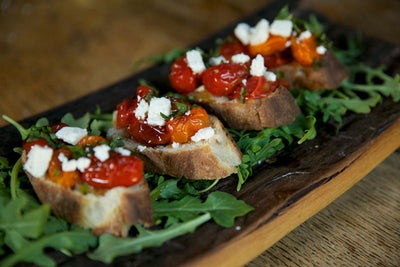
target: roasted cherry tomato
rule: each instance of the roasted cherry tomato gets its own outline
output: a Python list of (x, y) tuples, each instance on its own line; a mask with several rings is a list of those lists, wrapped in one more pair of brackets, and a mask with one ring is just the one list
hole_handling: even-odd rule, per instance
[(171, 71), (168, 77), (172, 86), (177, 92), (182, 93), (189, 93), (195, 90), (199, 86), (200, 80), (197, 74), (194, 74), (192, 70), (187, 64), (186, 54), (178, 59), (173, 63), (171, 67)]
[(76, 171), (63, 171), (62, 168), (62, 164), (58, 158), (61, 153), (63, 153), (68, 159), (72, 159), (73, 152), (69, 149), (65, 147), (62, 147), (62, 148), (55, 150), (52, 157), (51, 162), (50, 160), (48, 171), (49, 179), (54, 182), (65, 188), (70, 188), (76, 184), (80, 179), (80, 175), (79, 171), (75, 170)]
[(171, 136), (171, 142), (181, 143), (185, 143), (189, 141), (192, 136), (199, 130), (206, 127), (209, 127), (210, 125), (209, 117), (207, 113), (202, 107), (197, 107), (190, 110), (190, 113), (176, 118), (167, 122), (167, 128)]
[(302, 65), (305, 66), (311, 66), (314, 62), (314, 60), (319, 60), (321, 57), (321, 55), (317, 53), (316, 48), (317, 50), (317, 45), (315, 37), (315, 35), (312, 35), (312, 36), (299, 42), (297, 42), (296, 37), (292, 36), (291, 43), (292, 52), (294, 59)]
[(124, 156), (119, 154), (115, 152), (110, 152), (110, 158), (102, 162), (92, 155), (91, 159), (91, 163), (89, 167), (83, 172), (82, 176), (82, 180), (95, 187), (108, 189), (113, 188), (119, 186), (129, 187), (134, 185), (140, 182), (143, 176), (143, 168), (144, 166), (142, 160), (134, 156)]
[(55, 125), (51, 126), (51, 132), (54, 133), (55, 133), (64, 127), (68, 126), (68, 124), (61, 122), (60, 123)]
[(213, 94), (217, 96), (229, 96), (233, 91), (237, 85), (241, 83), (244, 78), (248, 75), (248, 70), (245, 64), (229, 63), (223, 63), (218, 65), (210, 67), (202, 73), (202, 82), (206, 90)]
[(278, 80), (274, 82), (267, 81), (264, 76), (253, 76), (249, 78), (248, 78), (245, 86), (237, 87), (234, 93), (231, 97), (233, 99), (240, 99), (244, 100), (260, 98), (268, 96), (272, 92), (278, 87), (280, 83)]
[(124, 128), (128, 126), (135, 115), (134, 114), (134, 109), (135, 111), (137, 105), (135, 100), (131, 98), (125, 98), (121, 103), (117, 105), (117, 114), (116, 123), (119, 128)]
[(31, 149), (34, 145), (38, 145), (43, 147), (46, 146), (50, 146), (46, 140), (43, 138), (41, 137), (37, 140), (26, 142), (24, 140), (23, 144), (23, 148), (25, 151), (27, 155)]
[(281, 51), (276, 52), (267, 56), (263, 56), (264, 58), (264, 64), (267, 69), (273, 68), (287, 64), (288, 64), (293, 61), (293, 57), (292, 55), (291, 48), (289, 47)]
[(165, 126), (155, 126), (149, 125), (145, 123), (141, 120), (139, 120), (135, 117), (133, 117), (132, 121), (129, 126), (128, 129), (132, 139), (139, 143), (143, 145), (150, 146), (154, 146), (164, 144), (168, 144), (171, 139), (170, 135)]
[(219, 52), (221, 56), (222, 56), (229, 61), (233, 55), (239, 54), (242, 53), (248, 55), (249, 55), (249, 53), (246, 47), (240, 42), (236, 40), (232, 41), (227, 41), (222, 44), (219, 48)]
[(91, 146), (96, 145), (102, 142), (108, 143), (106, 142), (108, 141), (104, 138), (100, 136), (86, 136), (77, 142), (76, 146), (82, 146), (86, 147), (87, 146)]
[(286, 43), (290, 40), (289, 38), (277, 35), (270, 35), (268, 39), (263, 43), (255, 45), (250, 45), (249, 47), (249, 51), (252, 56), (257, 56), (255, 55), (260, 54), (264, 56), (267, 56), (276, 52), (286, 49)]

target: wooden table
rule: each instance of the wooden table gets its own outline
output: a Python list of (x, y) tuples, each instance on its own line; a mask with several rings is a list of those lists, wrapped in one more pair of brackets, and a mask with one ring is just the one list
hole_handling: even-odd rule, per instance
[[(176, 0), (172, 1), (148, 0), (145, 5), (140, 1), (109, 1), (75, 0), (71, 1), (1, 1), (0, 9), (0, 112), (18, 120), (36, 114), (95, 91), (131, 74), (134, 62), (147, 56), (166, 52), (176, 47), (184, 48), (206, 37), (210, 34), (256, 10), (269, 2), (257, 0), (192, 1)], [(287, 265), (291, 266), (326, 265), (374, 265), (391, 266), (400, 265), (400, 154), (396, 151), (366, 177), (326, 208), (301, 225), (251, 262), (247, 266), (266, 266)], [(332, 1), (302, 0), (300, 5), (314, 9), (336, 22), (359, 29), (372, 36), (400, 45), (400, 2), (393, 0), (378, 1), (368, 0), (348, 0)], [(0, 125), (7, 124), (1, 120)]]

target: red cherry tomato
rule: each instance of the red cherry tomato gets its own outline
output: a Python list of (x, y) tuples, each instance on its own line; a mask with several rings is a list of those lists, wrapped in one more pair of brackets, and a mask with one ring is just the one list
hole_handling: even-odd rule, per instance
[(60, 122), (61, 123), (51, 126), (51, 132), (54, 133), (55, 133), (64, 127), (68, 126), (66, 123)]
[(23, 144), (23, 148), (27, 154), (28, 153), (34, 145), (38, 145), (43, 147), (46, 146), (50, 146), (46, 140), (43, 138), (41, 137), (37, 140), (26, 142), (24, 140)]
[(228, 96), (234, 91), (235, 87), (241, 83), (244, 78), (248, 75), (248, 70), (245, 64), (229, 63), (223, 63), (218, 65), (211, 67), (205, 70), (202, 74), (202, 82), (206, 90), (213, 94), (217, 96)]
[(289, 47), (284, 50), (265, 56), (264, 57), (264, 64), (267, 68), (268, 69), (273, 68), (287, 64), (288, 64), (294, 60), (292, 55), (291, 48)]
[(165, 126), (152, 126), (145, 123), (141, 120), (139, 120), (135, 117), (134, 117), (129, 125), (128, 130), (130, 134), (132, 139), (139, 143), (143, 145), (150, 146), (154, 146), (164, 144), (169, 144), (171, 137)]
[[(233, 99), (238, 99), (243, 98), (243, 100), (253, 99), (265, 97), (269, 95), (272, 92), (278, 87), (280, 83), (278, 80), (274, 82), (267, 81), (264, 76), (253, 76), (248, 79), (247, 80), (246, 85), (244, 86), (237, 87), (235, 91), (231, 97)], [(241, 88), (245, 88), (245, 92), (240, 92), (244, 89)]]
[(91, 159), (91, 163), (89, 167), (82, 173), (82, 180), (95, 187), (100, 188), (104, 188), (108, 189), (113, 188), (119, 186), (129, 187), (139, 183), (143, 176), (143, 162), (138, 158), (134, 156), (124, 156), (119, 154), (115, 152), (110, 152), (110, 158), (102, 162), (92, 155)]
[(188, 65), (186, 55), (184, 55), (173, 63), (171, 67), (171, 71), (168, 77), (172, 86), (177, 92), (186, 94), (191, 92), (195, 90), (199, 85), (200, 81), (198, 75), (193, 73), (192, 69)]
[(219, 52), (221, 56), (222, 56), (229, 61), (233, 55), (239, 54), (242, 53), (248, 55), (249, 55), (249, 53), (246, 47), (240, 42), (236, 40), (232, 42), (228, 42), (228, 41), (222, 44), (219, 48)]

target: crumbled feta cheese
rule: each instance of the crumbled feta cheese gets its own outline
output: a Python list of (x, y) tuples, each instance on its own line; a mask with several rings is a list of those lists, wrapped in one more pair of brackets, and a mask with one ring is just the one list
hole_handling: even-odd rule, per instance
[(84, 172), (85, 168), (86, 169), (90, 166), (91, 162), (91, 160), (90, 159), (85, 157), (81, 157), (76, 160), (76, 167), (80, 172)]
[(217, 57), (211, 57), (209, 60), (209, 65), (213, 66), (218, 65), (222, 63), (228, 62), (223, 56), (219, 56)]
[(240, 23), (235, 27), (234, 32), (235, 36), (245, 45), (248, 45), (250, 42), (250, 30), (251, 28), (248, 24), (244, 23)]
[(137, 147), (140, 152), (144, 151), (147, 147), (142, 145), (138, 145)]
[(69, 126), (61, 128), (58, 132), (57, 130), (56, 134), (55, 134), (57, 138), (62, 140), (67, 143), (74, 145), (75, 145), (84, 137), (88, 134), (87, 130), (82, 128), (76, 127), (67, 127)]
[(307, 31), (303, 31), (296, 40), (298, 42), (300, 42), (311, 37), (312, 35), (312, 34), (308, 29)]
[(291, 46), (291, 41), (287, 41), (285, 44), (285, 47), (287, 47)]
[(111, 148), (107, 145), (100, 145), (93, 148), (94, 154), (94, 156), (102, 162), (103, 162), (109, 158), (110, 157), (109, 152)]
[(191, 140), (195, 142), (199, 142), (199, 141), (208, 139), (212, 137), (215, 133), (215, 130), (213, 128), (209, 127), (205, 127), (197, 131), (195, 135), (191, 137)]
[(134, 111), (135, 117), (138, 119), (144, 120), (146, 117), (147, 113), (149, 109), (149, 104), (143, 99), (139, 101), (138, 105)]
[(171, 147), (175, 149), (179, 147), (181, 145), (178, 143), (174, 142), (170, 145), (173, 146)]
[(185, 112), (184, 116), (185, 115), (187, 116), (191, 114), (191, 110), (187, 110), (189, 111)]
[(255, 76), (263, 76), (265, 71), (266, 71), (266, 67), (264, 65), (264, 59), (262, 55), (258, 54), (252, 61), (250, 69), (250, 75)]
[(319, 45), (321, 46), (318, 46), (316, 50), (318, 54), (323, 55), (325, 54), (327, 50), (326, 47), (323, 46), (323, 45)]
[(118, 147), (114, 149), (114, 151), (122, 155), (127, 156), (131, 155), (131, 151), (122, 147)]
[(264, 74), (264, 78), (265, 77), (267, 81), (275, 82), (277, 78), (276, 74), (270, 71), (266, 71)]
[(291, 20), (274, 20), (270, 27), (270, 33), (275, 35), (279, 35), (285, 37), (290, 37), (292, 30), (293, 24)]
[(155, 97), (151, 99), (148, 112), (147, 124), (157, 126), (161, 126), (165, 125), (165, 119), (161, 114), (168, 116), (171, 114), (171, 103), (169, 99), (164, 97), (159, 98)]
[(186, 58), (189, 66), (194, 74), (199, 74), (206, 69), (205, 65), (204, 63), (200, 52), (196, 50), (191, 50), (186, 53)]
[(64, 171), (68, 172), (75, 171), (77, 168), (80, 172), (84, 172), (84, 170), (90, 166), (91, 161), (89, 158), (83, 157), (77, 159), (73, 159), (69, 160), (63, 153), (60, 153), (58, 157), (58, 158), (62, 164), (62, 171)]
[(239, 53), (241, 54), (236, 54), (231, 57), (231, 61), (234, 63), (245, 63), (249, 61), (250, 59), (251, 58), (247, 55), (243, 53)]
[(247, 83), (247, 79), (243, 79), (242, 81), (243, 85), (246, 85)]
[(27, 160), (24, 165), (23, 168), (33, 176), (33, 177), (38, 178), (43, 177), (46, 172), (49, 166), (49, 164), (53, 154), (53, 149), (47, 146), (43, 147), (38, 145), (34, 145), (31, 149), (27, 155)]
[(236, 226), (235, 230), (236, 229), (238, 231), (242, 230), (241, 229), (241, 226)]
[(255, 27), (250, 30), (250, 44), (253, 45), (257, 45), (263, 43), (268, 40), (269, 34), (269, 24), (268, 20), (265, 19), (261, 19), (256, 25)]

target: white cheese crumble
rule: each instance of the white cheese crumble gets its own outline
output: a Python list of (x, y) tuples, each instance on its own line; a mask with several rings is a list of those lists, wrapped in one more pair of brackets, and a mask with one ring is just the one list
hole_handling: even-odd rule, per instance
[(107, 145), (100, 145), (93, 148), (94, 154), (94, 156), (102, 162), (103, 162), (109, 158), (110, 157), (109, 152), (111, 148)]
[(122, 147), (118, 147), (114, 149), (114, 151), (124, 156), (129, 156), (131, 155), (131, 151)]
[(224, 58), (226, 57), (220, 56), (216, 57), (211, 57), (209, 60), (209, 65), (213, 66), (220, 65), (218, 64), (229, 62)]
[(302, 41), (311, 37), (312, 35), (312, 34), (308, 29), (307, 31), (303, 31), (296, 40), (298, 43)]
[(266, 71), (266, 67), (264, 65), (264, 59), (262, 55), (258, 54), (252, 61), (250, 68), (250, 75), (255, 76), (263, 76), (265, 71)]
[(279, 35), (285, 37), (289, 37), (291, 36), (293, 24), (291, 20), (274, 20), (271, 25), (270, 28), (270, 33), (275, 35)]
[(199, 74), (205, 70), (206, 68), (204, 63), (200, 52), (196, 50), (191, 50), (186, 53), (186, 58), (189, 66), (194, 74)]
[(250, 59), (251, 58), (247, 55), (243, 53), (239, 53), (241, 54), (236, 54), (231, 57), (231, 61), (234, 63), (239, 63), (239, 64), (248, 62)]
[(276, 74), (270, 71), (266, 71), (265, 73), (264, 71), (264, 77), (265, 77), (267, 81), (275, 82), (277, 78)]
[(285, 44), (285, 47), (287, 47), (291, 46), (291, 41), (287, 41)]
[(317, 47), (316, 50), (318, 54), (323, 55), (325, 54), (327, 50), (326, 47), (325, 47), (322, 45), (321, 45)]
[(150, 100), (150, 103), (148, 113), (147, 123), (150, 125), (157, 126), (161, 126), (165, 125), (165, 120), (161, 113), (166, 116), (169, 116), (171, 113), (171, 103), (169, 99), (164, 97), (159, 98), (155, 97)]
[(210, 138), (215, 134), (215, 130), (213, 128), (209, 127), (205, 127), (197, 131), (196, 134), (191, 137), (191, 140), (195, 142), (198, 142), (202, 140), (206, 140)]
[(88, 134), (87, 130), (82, 128), (76, 127), (64, 127), (55, 133), (57, 134), (55, 134), (57, 138), (62, 140), (67, 143), (74, 145), (75, 145), (84, 137)]
[(140, 152), (144, 151), (147, 147), (142, 145), (138, 145), (137, 147)]
[(141, 99), (138, 104), (138, 105), (134, 111), (135, 117), (138, 119), (144, 120), (146, 117), (147, 113), (149, 109), (149, 104), (143, 99)]
[(250, 29), (250, 44), (253, 45), (257, 45), (263, 43), (268, 40), (269, 34), (269, 24), (268, 20), (264, 19), (261, 19), (256, 25), (254, 28)]
[(175, 148), (179, 148), (180, 144), (176, 142), (174, 142), (171, 144), (172, 148), (177, 149)]
[(248, 45), (250, 42), (250, 30), (251, 28), (248, 24), (244, 23), (240, 23), (235, 27), (234, 32), (235, 36), (245, 45)]
[(62, 171), (69, 172), (74, 171), (77, 169), (81, 172), (82, 172), (90, 166), (91, 161), (89, 158), (83, 157), (77, 159), (73, 159), (69, 160), (63, 153), (60, 153), (58, 157), (58, 158), (62, 164)]
[(34, 145), (31, 149), (27, 155), (27, 160), (23, 166), (26, 171), (30, 173), (33, 177), (38, 178), (43, 177), (46, 172), (49, 166), (53, 153), (53, 149), (47, 146), (43, 147), (38, 145)]
[(247, 83), (247, 79), (243, 79), (242, 81), (243, 85), (246, 85)]

